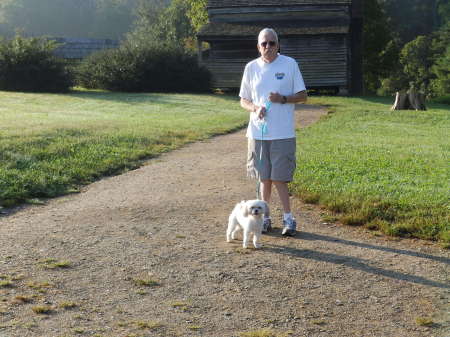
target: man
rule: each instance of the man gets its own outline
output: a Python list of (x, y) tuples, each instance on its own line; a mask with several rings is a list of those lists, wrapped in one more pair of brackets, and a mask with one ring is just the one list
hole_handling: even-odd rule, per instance
[[(260, 178), (262, 199), (268, 203), (270, 202), (273, 184), (276, 187), (284, 210), (282, 236), (294, 236), (296, 232), (296, 222), (291, 212), (290, 202), (287, 183), (292, 181), (296, 163), (295, 155), (296, 151), (295, 126), (295, 103), (304, 103), (307, 99), (307, 95), (305, 85), (297, 63), (294, 59), (278, 53), (279, 45), (277, 34), (273, 29), (265, 28), (259, 33), (257, 47), (261, 56), (246, 65), (244, 72), (239, 95), (241, 106), (251, 113), (247, 130), (248, 144), (248, 161), (247, 166), (249, 175)], [(271, 218), (265, 218), (263, 232), (271, 231)]]

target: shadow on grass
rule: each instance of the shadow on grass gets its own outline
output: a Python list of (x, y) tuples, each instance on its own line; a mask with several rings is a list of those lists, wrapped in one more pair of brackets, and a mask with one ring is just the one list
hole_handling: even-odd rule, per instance
[(375, 103), (386, 104), (392, 106), (394, 102), (395, 98), (395, 96), (389, 97), (391, 96), (355, 96), (355, 98), (359, 98), (364, 101), (369, 101), (367, 102)]
[[(270, 244), (265, 246), (265, 250), (280, 254), (287, 255), (293, 257), (331, 263), (341, 265), (375, 275), (379, 275), (398, 280), (429, 286), (446, 289), (450, 289), (450, 284), (443, 283), (427, 279), (423, 277), (417, 276), (395, 271), (388, 270), (368, 265), (367, 262), (362, 259), (354, 257), (316, 251), (308, 249), (299, 249)], [(317, 240), (333, 242), (354, 246), (385, 251), (431, 259), (448, 264), (450, 259), (426, 254), (418, 253), (410, 251), (377, 246), (361, 243), (305, 232), (300, 232), (296, 237), (288, 239)], [(271, 236), (277, 234), (272, 232)]]
[[(377, 103), (389, 105), (389, 108), (394, 104), (395, 100), (395, 95), (391, 95), (393, 96), (354, 96), (355, 98), (359, 98), (364, 101), (367, 101), (373, 103)], [(432, 102), (428, 100), (424, 103), (428, 109), (435, 109), (433, 108), (439, 109), (450, 110), (450, 105), (443, 103), (436, 102)]]

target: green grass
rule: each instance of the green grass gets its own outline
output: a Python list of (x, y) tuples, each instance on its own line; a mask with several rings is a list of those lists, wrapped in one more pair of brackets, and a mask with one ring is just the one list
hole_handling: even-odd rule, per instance
[(39, 264), (43, 267), (47, 269), (64, 269), (69, 268), (71, 267), (71, 263), (68, 261), (59, 261), (53, 258), (49, 258), (39, 261)]
[(49, 315), (49, 314), (53, 313), (53, 308), (47, 305), (37, 305), (32, 307), (32, 311), (33, 311), (37, 314)]
[(0, 92), (0, 100), (2, 104), (0, 108), (0, 206), (7, 207), (26, 202), (34, 203), (41, 198), (52, 197), (75, 191), (82, 185), (89, 183), (103, 176), (117, 174), (129, 169), (136, 168), (145, 160), (193, 141), (204, 139), (213, 135), (226, 133), (246, 125), (247, 114), (240, 108), (236, 98), (216, 95), (160, 94), (113, 93), (98, 91), (75, 91), (70, 94), (39, 94)]
[(0, 280), (0, 288), (10, 288), (14, 287), (14, 283), (9, 280)]
[(450, 153), (450, 107), (446, 105), (432, 104), (427, 111), (399, 111), (391, 112), (392, 99), (371, 98), (311, 97), (310, 103), (326, 105), (332, 113), (321, 121), (307, 129), (300, 130), (298, 134), (297, 170), (291, 188), (294, 193), (307, 200), (322, 204), (340, 216), (340, 220), (345, 224), (357, 226), (364, 225), (368, 228), (381, 231), (389, 235), (415, 237), (450, 242), (449, 197), (450, 167), (449, 163)]
[(434, 323), (432, 319), (427, 317), (417, 317), (415, 320), (417, 325), (422, 326), (432, 326)]

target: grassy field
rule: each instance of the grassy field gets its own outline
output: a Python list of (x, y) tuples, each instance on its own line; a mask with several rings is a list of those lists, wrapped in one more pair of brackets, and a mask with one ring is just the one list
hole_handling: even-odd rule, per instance
[(450, 243), (450, 205), (449, 200), (450, 194), (450, 109), (448, 105), (430, 105), (428, 111), (389, 111), (392, 100), (373, 98), (312, 97), (310, 103), (326, 105), (332, 113), (319, 123), (300, 131), (298, 139), (298, 167), (294, 182), (291, 186), (292, 191), (308, 202), (326, 205), (344, 223), (350, 225), (363, 225), (370, 229), (397, 236), (409, 236), (443, 241), (447, 247)]
[(212, 135), (226, 133), (243, 126), (247, 120), (247, 114), (238, 106), (236, 98), (216, 95), (152, 94), (133, 94), (86, 91), (77, 91), (66, 95), (0, 92), (0, 200), (0, 206), (6, 207), (25, 202), (39, 202), (39, 198), (55, 196), (74, 191), (81, 185), (91, 182), (101, 176), (119, 173), (124, 170), (139, 166), (142, 159), (147, 159), (186, 143), (206, 138)]

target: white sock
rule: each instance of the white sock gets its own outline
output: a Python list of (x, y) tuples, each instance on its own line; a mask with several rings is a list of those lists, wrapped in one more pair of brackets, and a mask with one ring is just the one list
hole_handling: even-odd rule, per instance
[(283, 215), (283, 219), (286, 221), (293, 218), (292, 213), (284, 213)]

